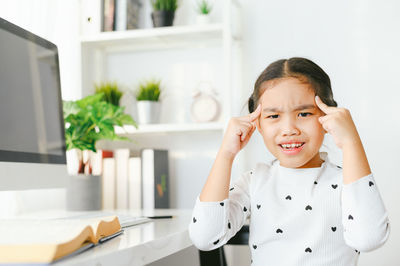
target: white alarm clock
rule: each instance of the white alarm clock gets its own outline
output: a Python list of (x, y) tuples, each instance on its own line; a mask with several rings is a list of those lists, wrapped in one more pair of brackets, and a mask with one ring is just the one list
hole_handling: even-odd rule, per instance
[[(218, 101), (215, 96), (215, 91), (209, 88), (203, 89), (205, 88), (196, 91), (193, 97), (193, 101), (191, 107), (191, 113), (192, 119), (196, 122), (209, 122), (217, 120), (219, 116), (220, 112), (220, 105)], [(204, 87), (204, 83), (203, 86)]]

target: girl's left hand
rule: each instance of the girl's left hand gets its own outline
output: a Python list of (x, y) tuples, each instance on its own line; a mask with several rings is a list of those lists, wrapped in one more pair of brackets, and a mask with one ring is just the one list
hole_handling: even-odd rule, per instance
[(357, 144), (360, 140), (356, 127), (353, 121), (350, 113), (348, 109), (329, 106), (322, 102), (320, 98), (316, 95), (315, 100), (317, 106), (327, 115), (319, 117), (319, 121), (327, 132), (332, 135), (337, 146), (341, 149), (346, 145), (353, 145)]

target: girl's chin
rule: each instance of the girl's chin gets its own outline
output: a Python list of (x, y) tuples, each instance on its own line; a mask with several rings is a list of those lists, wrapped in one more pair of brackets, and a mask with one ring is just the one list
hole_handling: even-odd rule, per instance
[(315, 158), (304, 159), (306, 158), (288, 158), (284, 156), (277, 157), (278, 161), (279, 160), (281, 166), (288, 168), (312, 168), (321, 167), (323, 160), (319, 158), (317, 161)]
[(305, 164), (300, 162), (296, 162), (292, 160), (288, 161), (290, 160), (280, 160), (278, 159), (280, 163), (280, 164), (282, 167), (291, 168), (302, 168)]

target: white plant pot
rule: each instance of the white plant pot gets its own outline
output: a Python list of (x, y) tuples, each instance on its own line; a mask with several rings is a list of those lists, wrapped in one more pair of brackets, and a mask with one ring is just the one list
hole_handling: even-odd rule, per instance
[(160, 108), (161, 106), (160, 102), (150, 101), (138, 101), (137, 103), (139, 124), (150, 124), (159, 123), (160, 112)]
[(211, 24), (210, 23), (210, 17), (207, 13), (207, 15), (203, 14), (198, 14), (196, 18), (196, 24), (201, 25)]

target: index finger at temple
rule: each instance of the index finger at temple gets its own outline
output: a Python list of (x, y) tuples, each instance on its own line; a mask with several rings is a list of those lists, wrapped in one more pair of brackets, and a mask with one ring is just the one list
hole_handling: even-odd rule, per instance
[(335, 107), (331, 107), (327, 105), (323, 102), (322, 101), (319, 97), (320, 96), (315, 96), (315, 101), (318, 107), (326, 114), (332, 113), (336, 108)]
[(259, 104), (255, 110), (247, 116), (249, 117), (250, 121), (253, 121), (259, 117), (261, 113), (261, 104)]

